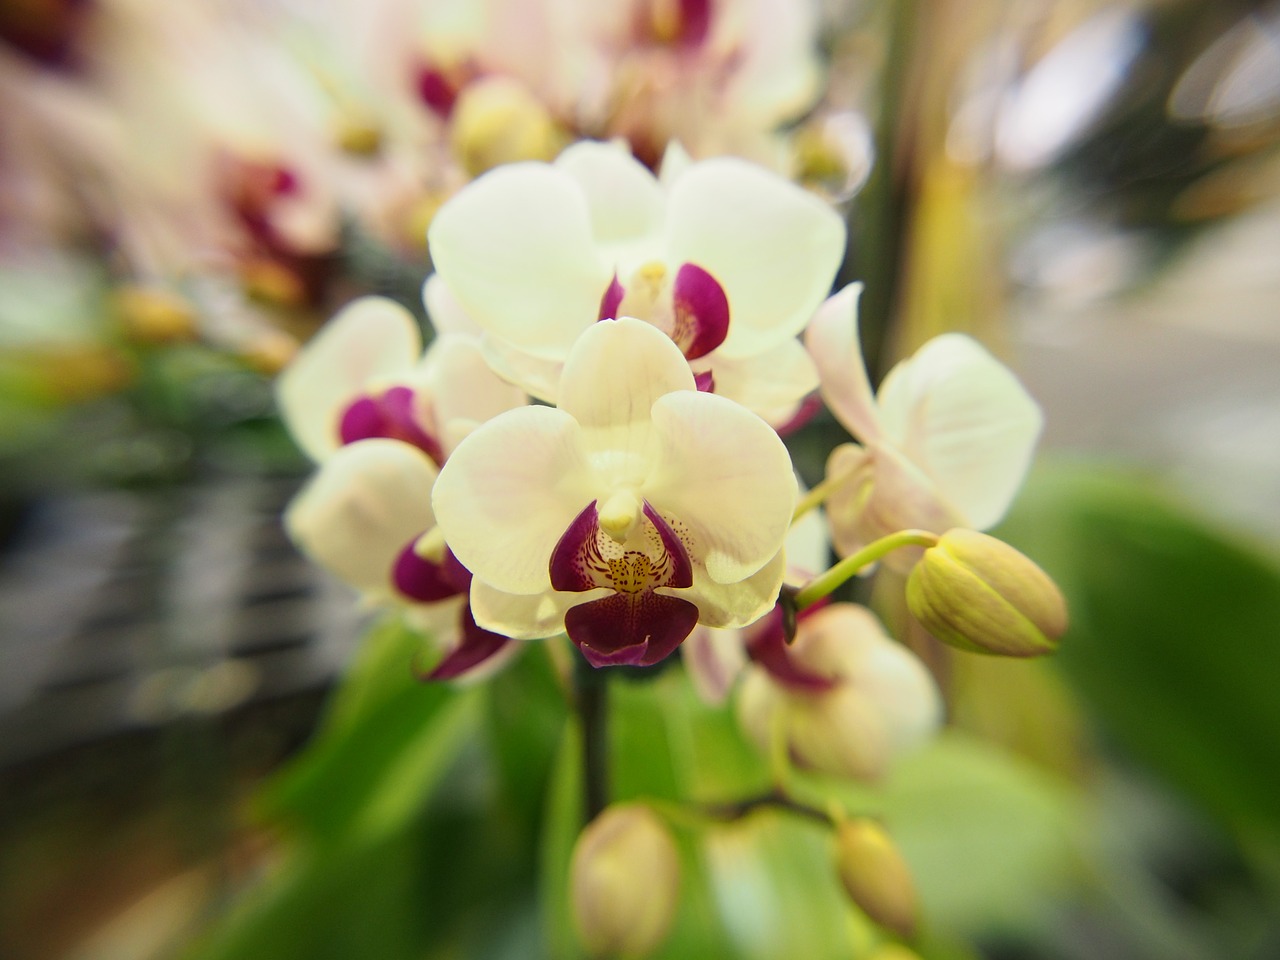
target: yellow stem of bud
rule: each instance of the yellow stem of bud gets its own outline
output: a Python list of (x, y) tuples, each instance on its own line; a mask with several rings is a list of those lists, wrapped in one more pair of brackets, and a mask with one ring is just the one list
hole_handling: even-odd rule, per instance
[(938, 536), (928, 531), (909, 529), (891, 534), (877, 540), (838, 562), (822, 574), (812, 580), (795, 595), (794, 602), (797, 610), (802, 610), (827, 596), (838, 587), (866, 567), (898, 548), (909, 546), (931, 547), (937, 543)]
[(848, 471), (836, 475), (827, 477), (812, 488), (800, 499), (794, 511), (792, 520), (793, 524), (805, 515), (822, 504), (836, 489), (856, 474), (857, 471)]

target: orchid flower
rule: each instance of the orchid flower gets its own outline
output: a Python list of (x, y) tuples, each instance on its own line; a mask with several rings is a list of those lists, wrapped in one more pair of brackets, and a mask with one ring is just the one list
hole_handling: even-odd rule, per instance
[(619, 0), (601, 5), (595, 33), (612, 53), (609, 75), (613, 80), (601, 126), (611, 135), (626, 137), (640, 156), (660, 157), (664, 144), (677, 139), (699, 156), (738, 155), (769, 164), (786, 155), (778, 129), (805, 114), (821, 94), (823, 65), (819, 49), (818, 5), (810, 0), (676, 0)]
[(558, 391), (560, 408), (531, 406), (503, 413), (476, 429), (455, 449), (434, 487), (433, 504), (447, 543), (473, 576), (471, 606), (481, 627), (523, 640), (566, 632), (592, 664), (652, 664), (670, 654), (699, 622), (714, 626), (741, 626), (763, 615), (774, 603), (784, 573), (783, 546), (797, 492), (789, 455), (775, 432), (758, 417), (725, 398), (698, 392), (686, 358), (666, 334), (638, 319), (624, 318), (590, 325), (569, 352)]
[(462, 334), (439, 334), (424, 357), (418, 325), (410, 313), (392, 300), (364, 296), (344, 308), (309, 342), (276, 382), (278, 403), (288, 427), (304, 451), (315, 461), (322, 461), (344, 444), (375, 437), (398, 439), (419, 448), (440, 464), (469, 430), (498, 413), (522, 405), (526, 398), (520, 391), (496, 377), (488, 368), (475, 341)]
[(885, 773), (894, 759), (925, 741), (941, 725), (943, 700), (928, 670), (909, 650), (889, 638), (872, 612), (856, 604), (835, 603), (802, 611), (793, 643), (786, 644), (780, 609), (746, 630), (752, 661), (738, 696), (737, 713), (745, 732), (762, 750), (769, 751), (773, 735), (781, 734), (792, 758), (802, 766), (841, 776), (874, 780)]
[[(826, 463), (827, 482), (834, 486), (827, 504), (836, 549), (843, 557), (874, 540), (902, 529), (915, 528), (940, 533), (957, 526), (985, 530), (1001, 520), (1026, 475), (1042, 425), (1041, 410), (1014, 375), (972, 338), (955, 332), (938, 336), (891, 370), (873, 396), (859, 344), (856, 308), (862, 285), (854, 283), (829, 299), (817, 313), (806, 334), (806, 344), (820, 372), (823, 397), (836, 418), (862, 443), (837, 446)], [(886, 562), (895, 563), (914, 551), (899, 551)]]
[(584, 141), (566, 150), (553, 164), (521, 163), (492, 170), (456, 194), (438, 213), (429, 232), (429, 246), (440, 278), (460, 307), (484, 331), (489, 359), (500, 373), (542, 400), (556, 401), (559, 372), (578, 337), (598, 320), (626, 315), (647, 321), (670, 336), (697, 376), (700, 389), (731, 398), (775, 423), (785, 422), (817, 384), (815, 367), (796, 339), (826, 295), (843, 253), (845, 233), (842, 219), (824, 202), (765, 170), (731, 157), (691, 163), (663, 184), (620, 146)]
[(452, 555), (441, 537), (431, 508), (430, 491), (438, 473), (434, 462), (422, 451), (398, 440), (377, 438), (345, 446), (333, 453), (286, 511), (285, 526), (293, 542), (315, 562), (358, 590), (367, 605), (400, 607), (409, 621), (424, 631), (444, 655), (425, 679), (480, 678), (498, 667), (519, 647), (507, 638), (476, 626), (468, 601), (471, 576)]

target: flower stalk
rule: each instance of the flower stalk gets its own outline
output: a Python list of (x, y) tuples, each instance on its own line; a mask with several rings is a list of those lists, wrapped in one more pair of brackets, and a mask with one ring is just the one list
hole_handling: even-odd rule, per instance
[(608, 742), (608, 683), (609, 671), (594, 667), (581, 655), (575, 657), (574, 685), (576, 703), (582, 730), (583, 812), (584, 823), (590, 823), (609, 803)]
[(897, 549), (910, 546), (931, 547), (937, 543), (938, 536), (925, 530), (910, 529), (898, 531), (874, 541), (837, 563), (804, 586), (793, 598), (796, 610), (802, 610), (830, 595), (833, 591), (862, 570)]

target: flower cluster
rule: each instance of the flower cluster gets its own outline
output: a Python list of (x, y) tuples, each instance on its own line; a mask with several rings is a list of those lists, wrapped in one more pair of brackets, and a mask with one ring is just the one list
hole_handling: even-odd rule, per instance
[[(824, 200), (764, 169), (731, 157), (695, 162), (674, 145), (656, 176), (618, 144), (583, 141), (553, 161), (508, 164), (481, 176), (439, 210), (429, 234), (436, 271), (424, 285), (424, 304), (437, 332), (425, 355), (414, 318), (391, 301), (365, 297), (344, 309), (278, 380), (279, 404), (299, 443), (321, 468), (287, 513), (287, 527), (302, 548), (377, 604), (393, 604), (436, 637), (443, 655), (431, 678), (453, 678), (489, 670), (521, 642), (566, 635), (593, 667), (658, 664), (688, 641), (687, 668), (700, 692), (716, 703), (740, 683), (738, 710), (744, 730), (766, 750), (779, 736), (796, 762), (837, 774), (872, 779), (939, 725), (943, 703), (929, 671), (863, 607), (823, 600), (835, 585), (882, 557), (906, 571), (952, 527), (985, 528), (1002, 516), (1025, 473), (1040, 426), (1039, 410), (1014, 377), (976, 342), (959, 334), (939, 337), (892, 371), (874, 396), (859, 349), (856, 284), (828, 297), (845, 248), (844, 221)], [(824, 482), (802, 499), (784, 436), (814, 410), (817, 392), (858, 441), (833, 450)], [(942, 640), (969, 649), (1010, 653), (1006, 639), (967, 635), (950, 576), (933, 576), (911, 599)], [(982, 582), (1031, 610), (1048, 583), (999, 560)], [(1051, 649), (1065, 620), (1039, 618), (1049, 625), (1034, 653)], [(796, 520), (821, 499), (829, 503), (829, 542), (819, 514)], [(831, 542), (844, 560), (824, 574)]]
[[(1040, 410), (1013, 376), (970, 337), (940, 336), (892, 370), (874, 394), (860, 353), (856, 284), (829, 295), (845, 250), (845, 222), (818, 196), (740, 158), (695, 162), (674, 145), (655, 176), (620, 144), (583, 141), (548, 162), (521, 162), (484, 173), (440, 209), (428, 234), (435, 267), (422, 292), (436, 336), (424, 355), (415, 319), (388, 299), (358, 299), (339, 314), (278, 380), (278, 403), (300, 446), (321, 466), (285, 518), (301, 548), (376, 604), (395, 606), (440, 647), (429, 680), (482, 678), (528, 642), (566, 636), (592, 668), (655, 666), (679, 649), (693, 688), (712, 706), (734, 699), (740, 729), (774, 765), (778, 791), (754, 802), (798, 804), (782, 790), (790, 763), (836, 777), (875, 781), (942, 725), (945, 699), (929, 668), (865, 606), (830, 600), (832, 590), (880, 560), (908, 576), (904, 604), (938, 640), (962, 650), (1022, 657), (1051, 651), (1065, 627), (1065, 608), (1050, 579), (1024, 556), (980, 532), (1004, 514), (1027, 469), (1040, 428)], [(674, 916), (678, 858), (662, 817), (642, 804), (595, 809), (573, 857), (573, 901), (580, 937), (591, 950), (638, 956), (660, 943)], [(849, 897), (880, 926), (908, 937), (915, 926), (915, 896), (906, 862), (877, 824), (836, 819), (837, 868)], [(856, 441), (834, 447), (822, 482), (803, 494), (784, 438), (819, 407), (818, 394)], [(632, 873), (639, 862), (670, 880), (659, 889)]]

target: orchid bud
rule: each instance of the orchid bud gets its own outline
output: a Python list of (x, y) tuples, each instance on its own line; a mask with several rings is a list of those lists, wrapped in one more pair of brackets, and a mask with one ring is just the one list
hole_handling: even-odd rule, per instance
[(937, 639), (966, 651), (1016, 657), (1030, 657), (1052, 652), (1067, 627), (1067, 612), (1064, 597), (1050, 577), (1026, 556), (1002, 541), (976, 531), (958, 528), (948, 531), (923, 556), (910, 573), (906, 591), (910, 611)]
[(114, 302), (118, 319), (124, 334), (134, 343), (159, 344), (191, 341), (198, 337), (196, 316), (191, 304), (179, 294), (163, 288), (136, 284), (125, 284), (115, 291)]
[(911, 938), (916, 927), (918, 911), (915, 887), (909, 867), (896, 846), (881, 826), (868, 819), (857, 819), (838, 824), (836, 832), (836, 866), (841, 881), (850, 899), (877, 924), (905, 938)]
[(562, 136), (546, 107), (522, 83), (505, 77), (489, 77), (467, 85), (458, 97), (452, 117), (452, 145), (459, 160), (469, 174), (475, 176), (502, 164), (531, 160), (550, 161), (562, 146)]
[(344, 152), (354, 156), (367, 157), (376, 155), (382, 147), (383, 137), (381, 129), (377, 124), (376, 119), (355, 108), (348, 108), (340, 113), (334, 124), (334, 134), (338, 147)]
[(676, 846), (666, 826), (649, 807), (635, 803), (612, 805), (594, 819), (582, 832), (573, 851), (570, 878), (570, 893), (574, 920), (584, 946), (592, 957), (629, 958), (647, 956), (663, 942), (674, 918), (679, 884), (679, 864)]

